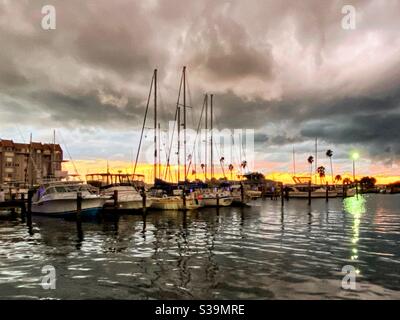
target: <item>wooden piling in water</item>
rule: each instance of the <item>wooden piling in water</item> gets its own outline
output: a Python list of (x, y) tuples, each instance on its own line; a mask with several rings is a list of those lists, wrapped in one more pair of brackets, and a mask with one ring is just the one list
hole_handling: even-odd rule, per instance
[(244, 187), (242, 182), (240, 182), (240, 189), (241, 199), (241, 203), (244, 204)]
[(146, 203), (146, 193), (144, 189), (144, 187), (141, 193), (142, 199), (142, 208), (144, 213), (145, 213), (147, 208)]
[(82, 203), (82, 196), (81, 192), (77, 192), (77, 196), (76, 219), (77, 230), (77, 234), (79, 241), (82, 241), (83, 239), (82, 223), (81, 219)]
[(183, 205), (183, 209), (185, 210), (187, 209), (186, 204), (186, 196), (185, 189), (182, 190)]
[(27, 213), (26, 211), (27, 223), (27, 225), (30, 226), (32, 225), (32, 206), (33, 190), (30, 189), (28, 192)]
[(77, 218), (80, 218), (81, 217), (82, 205), (82, 196), (81, 192), (78, 192), (77, 195), (77, 207), (76, 214)]
[(25, 199), (25, 195), (23, 192), (21, 195), (21, 218), (24, 220), (26, 216), (26, 208)]
[(308, 205), (311, 205), (311, 181), (309, 181), (308, 192)]
[(118, 190), (114, 190), (113, 198), (114, 202), (114, 210), (117, 210), (119, 208), (118, 195)]
[(283, 188), (283, 183), (281, 183), (280, 186), (280, 190), (281, 204), (282, 208), (284, 205), (284, 196), (283, 191), (284, 193)]
[(328, 187), (328, 185), (329, 187), (328, 182), (326, 182), (326, 202), (330, 201), (329, 200), (329, 191)]
[(216, 200), (217, 202), (216, 205), (217, 203), (217, 207), (218, 209), (220, 205), (220, 201), (218, 191), (216, 195)]

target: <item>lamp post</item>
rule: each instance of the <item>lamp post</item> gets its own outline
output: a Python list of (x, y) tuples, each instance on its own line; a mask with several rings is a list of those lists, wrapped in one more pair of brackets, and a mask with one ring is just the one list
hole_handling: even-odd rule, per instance
[(353, 182), (355, 182), (355, 161), (359, 159), (359, 153), (355, 152), (352, 154), (353, 166)]

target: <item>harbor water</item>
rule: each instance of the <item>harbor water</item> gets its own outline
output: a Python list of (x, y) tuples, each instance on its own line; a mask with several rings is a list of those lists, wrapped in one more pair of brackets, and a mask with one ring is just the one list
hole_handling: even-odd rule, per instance
[[(191, 212), (148, 212), (147, 216), (135, 215), (106, 216), (93, 221), (83, 222), (80, 230), (75, 221), (33, 216), (31, 229), (18, 219), (0, 221), (0, 299), (400, 299), (400, 195), (369, 194), (345, 199), (313, 200), (311, 207), (303, 200), (285, 201), (283, 210), (279, 200), (255, 200), (251, 207), (241, 208), (230, 207), (217, 209), (209, 208)], [(56, 289), (44, 289), (41, 283), (45, 266), (53, 266), (56, 272)], [(342, 286), (345, 265), (356, 271), (356, 290), (345, 290)]]

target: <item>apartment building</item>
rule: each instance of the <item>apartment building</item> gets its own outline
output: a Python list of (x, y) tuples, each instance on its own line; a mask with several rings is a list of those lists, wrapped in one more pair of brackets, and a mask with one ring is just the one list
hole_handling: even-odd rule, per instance
[(0, 184), (20, 184), (33, 185), (41, 183), (45, 179), (55, 178), (60, 177), (65, 174), (62, 170), (63, 152), (59, 144), (49, 144), (37, 142), (33, 142), (29, 144), (16, 143), (11, 140), (0, 139)]

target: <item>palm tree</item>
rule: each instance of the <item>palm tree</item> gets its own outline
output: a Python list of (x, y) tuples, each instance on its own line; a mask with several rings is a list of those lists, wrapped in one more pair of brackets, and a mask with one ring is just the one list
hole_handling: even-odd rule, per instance
[(221, 168), (223, 173), (223, 177), (226, 178), (225, 176), (224, 165), (225, 158), (223, 157), (221, 157), (220, 160)]
[(347, 178), (346, 178), (344, 179), (343, 180), (343, 184), (347, 184), (345, 185), (350, 184), (351, 184), (351, 179)]
[(313, 156), (309, 156), (307, 160), (310, 165), (310, 179), (312, 180), (313, 171), (312, 167), (313, 161), (314, 163), (314, 158)]
[(203, 162), (200, 166), (202, 170), (204, 177), (205, 179), (206, 174), (205, 173), (205, 169), (204, 171), (205, 167), (205, 165)]
[(233, 164), (229, 164), (229, 167), (228, 168), (230, 172), (231, 179), (232, 181), (232, 175), (233, 173), (232, 172), (234, 168)]
[(326, 152), (326, 156), (329, 158), (330, 162), (331, 172), (332, 180), (332, 184), (334, 184), (333, 168), (332, 161), (333, 151), (329, 149)]
[(335, 178), (335, 182), (340, 182), (342, 180), (342, 176), (340, 175), (336, 175)]
[(320, 179), (320, 183), (322, 184), (322, 181), (325, 177), (325, 167), (323, 166), (321, 166), (317, 168), (317, 171), (319, 175)]

